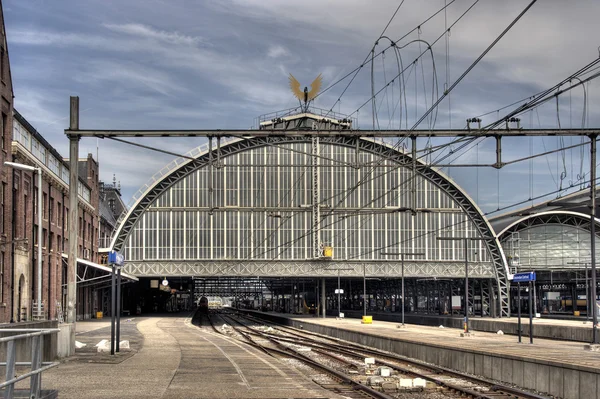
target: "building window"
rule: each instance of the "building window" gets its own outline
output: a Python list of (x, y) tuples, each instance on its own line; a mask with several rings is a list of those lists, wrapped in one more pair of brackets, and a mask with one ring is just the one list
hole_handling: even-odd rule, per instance
[(6, 192), (6, 183), (2, 183), (1, 188), (0, 198), (1, 204), (1, 210), (0, 216), (1, 220), (0, 227), (0, 233), (5, 234), (5, 213), (6, 215), (5, 208), (5, 204), (6, 196), (5, 198)]
[[(9, 137), (8, 130), (8, 119), (6, 114), (4, 113), (2, 113), (2, 141), (1, 146), (2, 144), (2, 149), (5, 149), (5, 139), (8, 135)], [(0, 62), (1, 64), (1, 60)]]
[(4, 274), (4, 270), (5, 252), (0, 252), (0, 302), (4, 302)]
[(53, 214), (54, 212), (54, 198), (50, 197), (49, 204), (48, 202), (49, 208), (49, 214), (48, 216), (50, 223), (54, 224)]
[(47, 194), (45, 193), (43, 193), (42, 212), (43, 217), (47, 220), (48, 218), (48, 213), (47, 198)]
[(0, 79), (3, 83), (4, 81), (4, 74), (5, 76), (4, 66), (5, 52), (4, 48), (0, 48)]

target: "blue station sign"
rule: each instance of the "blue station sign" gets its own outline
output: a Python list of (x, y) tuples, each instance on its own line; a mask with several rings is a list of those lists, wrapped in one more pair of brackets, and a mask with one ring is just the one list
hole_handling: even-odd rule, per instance
[(536, 273), (534, 272), (525, 272), (523, 273), (518, 273), (514, 274), (512, 281), (515, 282), (523, 282), (536, 281)]
[(108, 263), (110, 264), (114, 264), (118, 266), (122, 266), (124, 262), (124, 255), (120, 254), (115, 251), (110, 251), (108, 257)]

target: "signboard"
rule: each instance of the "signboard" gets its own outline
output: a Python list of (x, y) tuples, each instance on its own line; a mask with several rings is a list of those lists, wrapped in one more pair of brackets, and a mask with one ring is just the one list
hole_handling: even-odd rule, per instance
[(518, 273), (514, 275), (512, 281), (515, 282), (523, 282), (536, 281), (536, 273), (534, 272), (526, 272), (524, 273)]
[(124, 255), (120, 254), (115, 251), (110, 251), (108, 257), (108, 263), (110, 264), (114, 264), (118, 266), (123, 266), (124, 260)]
[(344, 290), (342, 289), (335, 289), (335, 294), (343, 294), (344, 292)]

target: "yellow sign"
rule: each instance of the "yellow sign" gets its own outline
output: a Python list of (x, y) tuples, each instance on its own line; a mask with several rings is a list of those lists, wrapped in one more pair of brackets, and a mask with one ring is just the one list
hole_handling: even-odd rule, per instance
[(315, 80), (311, 84), (311, 88), (310, 92), (306, 86), (303, 92), (300, 88), (300, 82), (290, 73), (289, 80), (290, 88), (294, 94), (300, 101), (304, 101), (306, 103), (313, 100), (318, 94), (320, 90), (322, 83), (322, 78), (320, 73)]

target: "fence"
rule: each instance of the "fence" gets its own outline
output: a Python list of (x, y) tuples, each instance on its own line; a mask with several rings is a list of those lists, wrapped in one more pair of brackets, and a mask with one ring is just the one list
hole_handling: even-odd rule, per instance
[[(0, 338), (0, 344), (6, 344), (6, 361), (0, 365), (6, 367), (6, 381), (0, 384), (0, 389), (4, 390), (4, 398), (12, 399), (15, 395), (15, 384), (20, 381), (25, 379), (30, 378), (30, 389), (27, 396), (32, 399), (39, 399), (41, 396), (41, 373), (53, 367), (57, 366), (60, 362), (43, 362), (43, 339), (45, 335), (58, 333), (60, 329), (49, 328), (47, 329), (0, 329), (0, 334), (13, 333), (17, 333), (17, 335), (7, 336)], [(17, 348), (16, 341), (31, 339), (31, 362), (17, 362)], [(32, 370), (15, 378), (16, 366), (30, 366)]]

